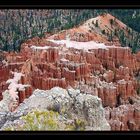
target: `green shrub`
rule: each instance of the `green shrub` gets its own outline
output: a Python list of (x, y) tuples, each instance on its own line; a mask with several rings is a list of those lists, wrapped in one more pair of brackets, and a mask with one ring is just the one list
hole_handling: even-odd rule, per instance
[(84, 120), (80, 119), (75, 120), (75, 124), (74, 122), (75, 126), (75, 130), (85, 130), (85, 125), (86, 125)]
[(40, 131), (47, 130), (45, 131), (60, 130), (71, 130), (75, 131), (80, 130), (85, 130), (85, 121), (80, 119), (71, 119), (71, 123), (65, 122), (64, 121), (60, 122), (59, 117), (60, 117), (58, 112), (52, 111), (40, 111), (36, 110), (29, 113), (25, 116), (21, 117), (22, 122), (23, 120), (23, 125), (18, 125), (10, 126), (6, 128), (5, 127), (5, 131), (36, 131)]
[(58, 113), (53, 111), (36, 111), (38, 110), (28, 113), (26, 116), (21, 117), (21, 120), (25, 123), (21, 126), (12, 127), (14, 126), (12, 126), (5, 129), (5, 130), (9, 131), (7, 130), (19, 130), (34, 131), (49, 130), (59, 130), (59, 126), (57, 122), (58, 118)]
[(106, 34), (105, 30), (102, 30), (102, 34)]
[(59, 128), (57, 121), (58, 115), (58, 113), (53, 111), (35, 111), (31, 113), (30, 113), (27, 115), (21, 118), (25, 121), (24, 127), (23, 125), (23, 130), (58, 130)]

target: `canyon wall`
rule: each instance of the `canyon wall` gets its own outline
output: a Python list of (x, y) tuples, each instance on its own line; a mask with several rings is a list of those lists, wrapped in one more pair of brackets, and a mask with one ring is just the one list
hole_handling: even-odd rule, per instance
[[(140, 120), (138, 105), (139, 107), (139, 98), (138, 91), (140, 87), (140, 84), (136, 77), (138, 77), (140, 73), (140, 53), (132, 54), (129, 48), (118, 47), (96, 48), (85, 51), (81, 49), (72, 48), (68, 48), (64, 45), (60, 45), (56, 43), (50, 41), (40, 40), (38, 38), (34, 38), (34, 39), (26, 41), (26, 43), (22, 44), (20, 53), (14, 54), (6, 54), (7, 61), (0, 68), (0, 99), (2, 99), (2, 92), (8, 88), (5, 82), (10, 76), (10, 71), (20, 72), (25, 75), (22, 76), (19, 83), (23, 84), (27, 84), (32, 85), (23, 91), (18, 91), (19, 103), (23, 103), (24, 99), (29, 97), (34, 89), (38, 89), (49, 90), (54, 87), (59, 86), (57, 87), (67, 88), (71, 87), (75, 89), (79, 89), (83, 93), (87, 93), (96, 96), (100, 97), (102, 101), (103, 107), (108, 108), (106, 112), (106, 117), (113, 131), (114, 130), (139, 130), (139, 118)], [(123, 110), (126, 113), (123, 116)]]

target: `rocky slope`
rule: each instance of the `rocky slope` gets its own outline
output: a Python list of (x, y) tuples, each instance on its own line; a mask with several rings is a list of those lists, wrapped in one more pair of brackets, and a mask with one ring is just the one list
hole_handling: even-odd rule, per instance
[[(121, 44), (125, 46), (124, 42), (127, 46), (130, 41), (130, 47), (132, 47), (135, 51), (140, 48), (139, 43), (139, 39), (140, 25), (138, 24), (140, 19), (140, 10), (138, 9), (1, 9), (0, 12), (0, 18), (1, 22), (0, 27), (1, 32), (0, 33), (0, 48), (7, 51), (10, 50), (19, 51), (21, 43), (25, 41), (27, 39), (36, 36), (43, 36), (44, 32), (57, 32), (64, 29), (69, 29), (75, 27), (91, 18), (95, 18), (99, 15), (109, 13), (111, 14), (118, 19), (124, 22), (125, 24), (133, 29), (128, 31), (133, 39), (131, 40), (126, 36), (127, 37), (124, 36), (122, 31), (126, 29), (124, 29), (121, 31), (118, 30), (121, 38)], [(108, 26), (110, 29), (110, 24), (108, 24), (106, 30), (108, 30)], [(101, 28), (96, 28), (99, 32)], [(93, 29), (92, 23), (90, 27), (92, 27)], [(99, 25), (98, 23), (99, 27), (100, 27), (100, 23)], [(103, 33), (106, 33), (103, 31), (102, 29)], [(103, 24), (104, 26), (104, 21)], [(110, 22), (113, 23), (115, 22)]]
[(24, 123), (20, 117), (25, 115), (33, 110), (43, 110), (45, 111), (50, 110), (54, 110), (58, 112), (60, 116), (58, 121), (62, 120), (61, 121), (61, 126), (60, 130), (66, 130), (63, 128), (64, 122), (66, 123), (70, 122), (73, 123), (76, 118), (81, 119), (85, 121), (85, 130), (110, 130), (110, 127), (108, 123), (105, 118), (105, 112), (102, 106), (101, 99), (96, 96), (89, 95), (87, 94), (83, 94), (78, 90), (70, 89), (66, 90), (58, 87), (55, 87), (50, 90), (46, 91), (40, 90), (35, 90), (31, 96), (22, 103), (20, 105), (16, 110), (15, 112), (11, 113), (1, 112), (0, 114), (0, 118), (1, 130), (5, 130), (10, 127), (17, 128), (18, 128), (18, 125)]
[[(99, 97), (102, 101), (102, 104), (105, 109), (106, 118), (112, 130), (140, 130), (140, 112), (139, 108), (140, 102), (140, 79), (139, 81), (140, 73), (140, 53), (132, 54), (131, 48), (127, 47), (122, 47), (113, 43), (114, 42), (108, 42), (106, 37), (101, 35), (98, 30), (94, 29), (97, 34), (97, 40), (95, 39), (95, 35), (90, 33), (87, 28), (89, 28), (88, 23), (92, 23), (93, 19), (91, 19), (84, 24), (76, 28), (65, 31), (60, 32), (54, 35), (46, 34), (45, 38), (34, 37), (34, 38), (28, 40), (21, 45), (21, 51), (18, 53), (9, 52), (11, 53), (3, 52), (4, 60), (2, 61), (0, 67), (0, 80), (1, 84), (0, 89), (0, 95), (1, 99), (6, 100), (2, 95), (2, 91), (4, 95), (6, 93), (4, 91), (10, 86), (5, 82), (10, 78), (14, 78), (10, 72), (11, 71), (24, 74), (19, 78), (17, 85), (30, 85), (30, 87), (24, 89), (26, 90), (21, 90), (17, 87), (14, 91), (18, 96), (17, 104), (23, 103), (25, 99), (31, 96), (33, 90), (38, 89), (45, 90), (49, 90), (56, 86), (60, 87), (64, 89), (68, 89), (71, 87), (76, 90), (78, 89), (82, 94), (88, 93), (91, 98), (95, 98)], [(123, 29), (126, 25), (117, 20), (116, 21)], [(102, 16), (97, 17), (99, 21), (104, 21)], [(109, 19), (105, 23), (110, 26)], [(16, 111), (16, 108), (12, 106), (12, 111)], [(99, 43), (99, 41), (103, 42), (105, 43)], [(109, 15), (105, 15), (110, 17), (113, 18)], [(92, 122), (95, 116), (94, 115)], [(81, 104), (79, 108), (80, 110)]]
[(128, 46), (132, 48), (133, 48), (132, 50), (140, 48), (138, 39), (139, 33), (133, 30), (125, 24), (119, 20), (115, 17), (109, 14), (103, 14), (93, 18), (92, 18), (88, 20), (79, 26), (68, 30), (64, 30), (64, 31), (54, 35), (51, 37), (49, 38), (52, 38), (60, 40), (66, 39), (68, 36), (71, 40), (84, 42), (93, 40), (94, 41), (106, 44), (107, 45), (124, 46)]

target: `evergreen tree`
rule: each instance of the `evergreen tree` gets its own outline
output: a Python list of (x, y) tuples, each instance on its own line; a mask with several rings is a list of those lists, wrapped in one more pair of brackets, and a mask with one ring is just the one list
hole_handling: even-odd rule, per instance
[(110, 20), (111, 28), (114, 22), (113, 19), (110, 19)]
[(106, 34), (105, 30), (102, 30), (102, 34)]
[(96, 20), (95, 26), (98, 27), (98, 20)]

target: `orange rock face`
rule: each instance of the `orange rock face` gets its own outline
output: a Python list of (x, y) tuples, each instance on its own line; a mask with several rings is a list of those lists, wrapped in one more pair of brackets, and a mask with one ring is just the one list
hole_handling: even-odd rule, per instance
[(7, 65), (6, 67), (4, 66), (0, 66), (0, 100), (2, 100), (3, 99), (2, 94), (3, 91), (7, 89), (8, 85), (7, 86), (6, 82), (9, 78), (10, 74), (10, 69), (8, 69)]
[[(2, 93), (7, 87), (5, 81), (9, 79), (10, 75), (10, 71), (16, 71), (21, 72), (25, 75), (20, 78), (19, 83), (24, 84), (28, 84), (32, 86), (26, 88), (25, 91), (19, 91), (18, 95), (19, 97), (19, 103), (23, 102), (25, 98), (27, 98), (31, 95), (33, 90), (38, 88), (39, 89), (48, 90), (56, 86), (64, 88), (68, 88), (70, 86), (81, 91), (81, 92), (91, 94), (99, 97), (102, 99), (103, 107), (108, 108), (106, 111), (106, 117), (109, 122), (111, 126), (112, 130), (140, 130), (139, 122), (140, 118), (139, 119), (140, 115), (138, 103), (138, 91), (140, 87), (140, 83), (137, 80), (140, 74), (140, 53), (132, 54), (130, 48), (114, 47), (89, 49), (87, 52), (81, 49), (67, 48), (66, 45), (60, 45), (48, 40), (47, 41), (47, 37), (41, 39), (37, 37), (28, 40), (21, 45), (21, 51), (18, 53), (7, 53), (6, 55), (8, 66), (0, 67), (0, 101), (2, 98)], [(86, 34), (82, 35), (70, 32), (73, 40), (76, 40), (75, 36), (79, 38), (80, 41), (87, 41), (92, 40), (91, 36)], [(64, 33), (54, 36), (48, 37), (51, 39), (65, 39), (66, 33)], [(37, 46), (39, 47), (32, 47)]]
[(32, 87), (30, 86), (31, 87), (27, 87), (25, 90), (21, 91), (18, 92), (19, 100), (18, 98), (19, 103), (22, 103), (24, 100), (25, 99), (31, 96), (32, 92)]
[(110, 107), (109, 109), (109, 107), (105, 109), (106, 111), (106, 118), (108, 121), (111, 127), (111, 130), (115, 130), (119, 131), (121, 130), (125, 131), (127, 130), (131, 131), (135, 131), (140, 129), (140, 104), (136, 104), (132, 105), (128, 104), (129, 105), (122, 105), (116, 108), (111, 109)]

